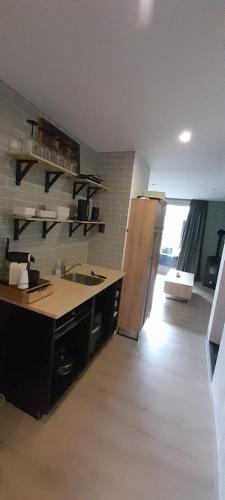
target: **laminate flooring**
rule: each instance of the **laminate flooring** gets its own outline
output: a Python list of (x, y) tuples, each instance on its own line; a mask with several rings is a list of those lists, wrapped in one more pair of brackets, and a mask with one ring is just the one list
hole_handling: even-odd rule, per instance
[(207, 369), (205, 341), (212, 293), (204, 288), (196, 287), (191, 302), (186, 304), (165, 298), (162, 291), (163, 278), (158, 276), (151, 316), (147, 322), (138, 342), (115, 335), (51, 414), (37, 421), (7, 402), (0, 410), (0, 500), (216, 500), (215, 478), (216, 472), (214, 433)]

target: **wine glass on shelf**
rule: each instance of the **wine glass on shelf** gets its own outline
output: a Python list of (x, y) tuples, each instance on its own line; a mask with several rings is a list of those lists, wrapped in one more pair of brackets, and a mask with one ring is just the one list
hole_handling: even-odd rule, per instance
[(79, 175), (78, 161), (77, 160), (76, 152), (72, 147), (71, 149), (71, 170), (75, 175)]
[(57, 161), (57, 164), (62, 167), (64, 168), (65, 164), (65, 161), (61, 145), (61, 141), (60, 137), (55, 137), (55, 139), (58, 143)]
[(40, 128), (40, 130), (42, 133), (42, 138), (40, 146), (40, 156), (44, 159), (50, 161), (51, 161), (51, 149), (47, 143), (45, 139), (45, 136), (48, 136), (49, 134), (47, 130), (43, 128)]

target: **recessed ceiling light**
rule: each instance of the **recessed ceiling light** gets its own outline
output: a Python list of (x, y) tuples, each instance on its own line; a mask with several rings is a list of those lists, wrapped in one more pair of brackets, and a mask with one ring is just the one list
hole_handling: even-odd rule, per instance
[(190, 141), (192, 137), (192, 135), (191, 131), (188, 130), (184, 130), (179, 136), (179, 138), (178, 136), (180, 142), (185, 143), (191, 142)]

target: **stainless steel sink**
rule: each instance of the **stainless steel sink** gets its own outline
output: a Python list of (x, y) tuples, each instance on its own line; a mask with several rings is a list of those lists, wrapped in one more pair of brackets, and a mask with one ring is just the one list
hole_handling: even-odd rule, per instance
[(76, 273), (70, 273), (63, 276), (63, 279), (77, 283), (88, 286), (91, 286), (98, 285), (104, 282), (104, 279), (99, 277), (92, 276)]

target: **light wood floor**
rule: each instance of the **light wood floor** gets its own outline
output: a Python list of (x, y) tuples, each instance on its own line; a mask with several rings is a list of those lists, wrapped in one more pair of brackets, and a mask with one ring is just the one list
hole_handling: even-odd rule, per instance
[(215, 472), (213, 426), (209, 393), (205, 348), (205, 336), (210, 307), (210, 293), (198, 288), (190, 304), (186, 304), (164, 299), (161, 280), (159, 280), (152, 315), (138, 343), (116, 336), (110, 342), (53, 413), (39, 422), (9, 404), (0, 409), (0, 500), (215, 500), (214, 480)]

